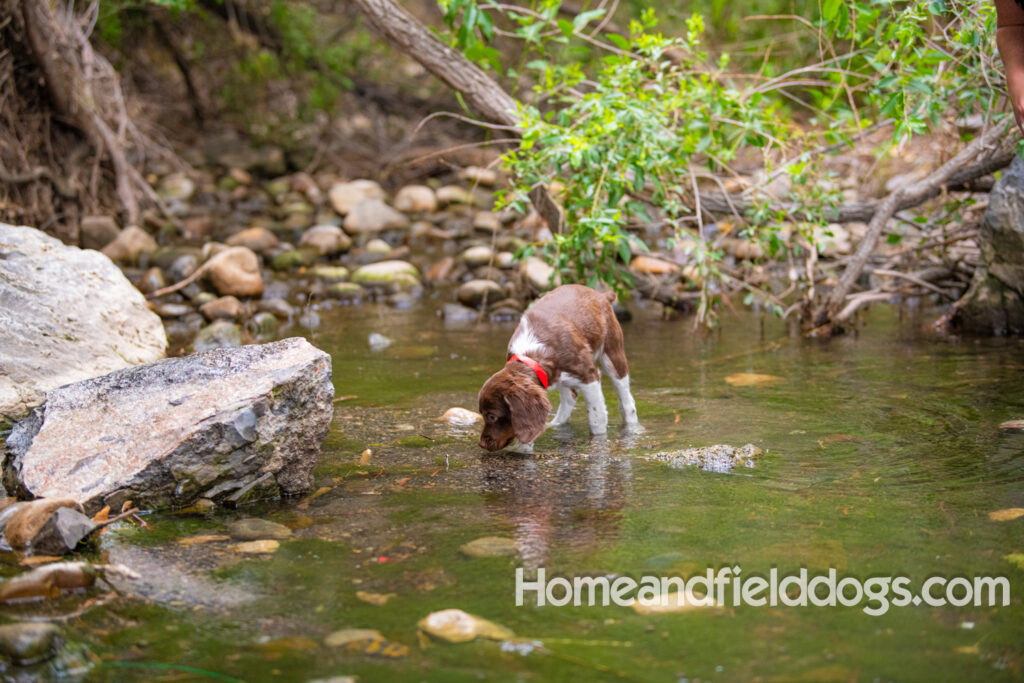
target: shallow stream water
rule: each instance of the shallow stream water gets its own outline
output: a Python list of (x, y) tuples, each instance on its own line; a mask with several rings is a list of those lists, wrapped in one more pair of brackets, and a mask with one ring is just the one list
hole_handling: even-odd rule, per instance
[[(437, 421), (450, 406), (476, 409), (476, 391), (501, 364), (513, 323), (446, 325), (438, 315), (444, 293), (406, 309), (373, 304), (319, 311), (318, 329), (292, 328), (331, 354), (338, 402), (311, 496), (208, 514), (147, 515), (148, 529), (124, 525), (103, 535), (102, 554), (143, 574), (132, 593), (86, 610), (64, 624), (65, 633), (103, 660), (87, 676), (98, 681), (190, 680), (301, 681), (353, 674), (362, 680), (713, 681), (1020, 680), (1024, 675), (1024, 556), (1024, 520), (993, 522), (989, 512), (1024, 506), (1024, 433), (998, 429), (1001, 422), (1024, 417), (1024, 342), (941, 338), (924, 331), (930, 317), (878, 306), (858, 332), (826, 342), (804, 340), (780, 320), (727, 312), (714, 332), (694, 331), (691, 319), (662, 320), (658, 310), (634, 303), (624, 331), (643, 434), (621, 435), (614, 394), (605, 382), (611, 418), (608, 438), (590, 439), (581, 405), (567, 428), (547, 431), (537, 442), (535, 456), (487, 455), (476, 446), (477, 429), (460, 432)], [(515, 606), (515, 568), (557, 576), (688, 576), (738, 566), (744, 576), (837, 570), (840, 577), (908, 576), (913, 592), (929, 577), (1005, 576), (1012, 588), (1009, 606), (892, 607), (882, 616), (868, 616), (862, 607), (727, 606), (648, 616), (620, 606)], [(509, 627), (521, 641), (421, 644), (416, 623), (430, 612), (454, 607)], [(718, 443), (759, 446), (764, 452), (753, 467), (722, 473), (668, 466), (645, 455)], [(243, 555), (221, 537), (228, 523), (247, 515), (270, 519), (294, 530), (274, 554)], [(514, 557), (471, 558), (458, 547), (484, 535), (513, 538), (518, 552)], [(324, 637), (342, 628), (377, 628), (388, 642), (364, 648), (328, 647)], [(19, 609), (58, 616), (81, 607), (82, 595)], [(780, 378), (752, 386), (734, 386), (725, 379), (740, 372)], [(394, 340), (383, 350), (370, 350), (371, 332)]]

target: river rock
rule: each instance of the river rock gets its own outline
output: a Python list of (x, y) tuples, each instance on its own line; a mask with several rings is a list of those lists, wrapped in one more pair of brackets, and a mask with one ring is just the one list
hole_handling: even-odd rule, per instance
[(352, 282), (334, 282), (328, 286), (326, 293), (329, 297), (350, 303), (356, 303), (362, 299), (364, 292), (361, 286)]
[(277, 318), (274, 314), (265, 311), (261, 311), (253, 315), (245, 327), (254, 336), (262, 339), (273, 338), (277, 333), (280, 326)]
[(446, 185), (438, 189), (436, 193), (437, 200), (440, 206), (446, 206), (450, 204), (466, 204), (468, 205), (473, 203), (473, 198), (470, 192), (461, 187), (453, 185)]
[(475, 230), (492, 233), (498, 232), (501, 227), (501, 222), (498, 214), (494, 212), (482, 211), (475, 214), (472, 225)]
[(333, 632), (325, 638), (324, 644), (328, 647), (346, 647), (352, 644), (366, 641), (383, 639), (382, 635), (379, 631), (372, 629), (363, 629), (349, 628)]
[[(441, 416), (440, 420), (450, 425), (457, 426), (470, 426), (477, 423), (482, 422), (483, 419), (481, 414), (474, 411), (459, 407), (454, 407), (449, 409)], [(474, 318), (477, 316), (474, 311)]]
[(424, 213), (436, 211), (438, 206), (436, 195), (431, 188), (423, 185), (410, 185), (401, 188), (396, 195), (393, 203), (396, 210), (406, 213)]
[(120, 230), (115, 220), (111, 216), (102, 215), (98, 216), (86, 216), (81, 219), (79, 242), (82, 248), (100, 250), (119, 236)]
[(45, 392), (55, 387), (163, 357), (168, 343), (159, 317), (149, 310), (143, 297), (109, 259), (98, 252), (71, 247), (31, 227), (0, 225), (0, 343), (0, 423), (22, 417), (33, 407), (42, 402)]
[(315, 225), (304, 232), (299, 241), (299, 248), (313, 249), (322, 256), (329, 256), (348, 251), (352, 245), (352, 239), (336, 225)]
[[(45, 623), (22, 622), (0, 625), (0, 657), (16, 666), (29, 666), (46, 660), (54, 656), (62, 644), (59, 628), (55, 624)], [(13, 678), (10, 680), (22, 680)]]
[(227, 320), (216, 320), (199, 330), (193, 342), (193, 348), (197, 351), (207, 351), (215, 349), (240, 347), (242, 343), (241, 330), (239, 326)]
[(108, 505), (117, 510), (126, 498), (151, 507), (185, 507), (201, 497), (228, 504), (254, 497), (303, 492), (311, 486), (313, 469), (333, 413), (330, 357), (298, 337), (272, 343), (218, 350), (165, 360), (49, 390), (45, 404), (15, 426), (7, 440), (6, 480), (22, 487), (30, 496), (71, 498), (90, 511)]
[(756, 459), (763, 455), (763, 451), (751, 443), (739, 448), (721, 444), (707, 447), (692, 448), (656, 453), (643, 456), (648, 460), (663, 462), (673, 468), (696, 467), (708, 471), (722, 473), (727, 473), (738, 467), (754, 468)]
[(243, 312), (243, 308), (241, 303), (235, 296), (224, 296), (203, 304), (199, 307), (199, 311), (209, 320), (225, 320), (234, 321), (240, 319)]
[(389, 254), (393, 251), (392, 247), (385, 241), (379, 238), (373, 238), (364, 245), (363, 250), (365, 253), (372, 254), (376, 256), (385, 256)]
[(500, 537), (482, 537), (460, 546), (460, 552), (468, 556), (476, 558), (484, 558), (514, 556), (519, 552), (518, 548), (514, 540), (510, 538)]
[(263, 290), (263, 282), (259, 267), (259, 257), (250, 249), (241, 245), (223, 250), (215, 255), (206, 264), (207, 276), (220, 295), (246, 296), (253, 296), (261, 294)]
[(520, 266), (520, 271), (525, 281), (532, 291), (537, 293), (546, 291), (560, 284), (560, 278), (555, 277), (552, 284), (552, 277), (555, 273), (554, 268), (539, 258), (531, 256), (523, 260)]
[(328, 198), (333, 208), (341, 215), (346, 215), (359, 203), (367, 199), (384, 200), (385, 193), (378, 183), (370, 180), (359, 179), (345, 183), (337, 183), (328, 190)]
[(992, 335), (1024, 335), (1024, 160), (1015, 157), (1009, 168), (996, 183), (989, 195), (989, 202), (976, 240), (981, 250), (983, 265), (976, 269), (965, 303), (954, 316), (954, 324), (963, 330)]
[(362, 266), (352, 274), (352, 281), (359, 284), (370, 286), (383, 286), (394, 283), (402, 283), (411, 278), (418, 283), (419, 271), (415, 266), (405, 261), (395, 260), (387, 260)]
[(488, 265), (494, 257), (494, 250), (488, 246), (482, 245), (470, 247), (463, 252), (460, 257), (468, 267), (473, 268)]
[(492, 188), (498, 181), (499, 177), (497, 170), (473, 166), (469, 166), (459, 172), (458, 176), (460, 180), (467, 181)]
[(469, 307), (476, 307), (482, 305), (485, 300), (492, 302), (502, 299), (504, 296), (504, 290), (499, 284), (491, 280), (479, 279), (475, 279), (461, 285), (457, 292), (457, 298), (463, 304)]
[(277, 236), (265, 227), (258, 226), (245, 229), (240, 231), (227, 238), (226, 245), (233, 246), (245, 247), (257, 253), (265, 254), (277, 247), (279, 243)]
[(185, 279), (194, 273), (199, 264), (199, 260), (196, 254), (187, 253), (175, 258), (169, 266), (167, 273), (173, 282), (179, 282)]
[(234, 549), (239, 553), (248, 554), (271, 554), (275, 552), (279, 549), (280, 545), (279, 541), (270, 539), (258, 540), (243, 542), (236, 545)]
[(339, 266), (324, 264), (320, 264), (313, 267), (309, 270), (309, 274), (314, 277), (329, 283), (346, 281), (350, 274), (348, 269), (343, 266)]
[(196, 189), (196, 183), (183, 173), (175, 173), (164, 177), (160, 182), (157, 189), (158, 194), (163, 198), (168, 199), (176, 199), (184, 202), (191, 198)]
[(28, 572), (9, 579), (0, 584), (0, 603), (42, 598), (47, 599), (58, 597), (62, 592), (89, 587), (95, 583), (96, 570), (86, 562), (57, 562), (38, 567)]
[(459, 304), (451, 303), (447, 303), (442, 310), (442, 317), (446, 323), (452, 324), (457, 323), (476, 322), (480, 316), (478, 311), (472, 308)]
[(121, 232), (115, 239), (104, 246), (101, 252), (113, 261), (121, 263), (136, 263), (140, 255), (152, 253), (159, 247), (153, 237), (143, 230), (135, 226), (130, 226)]
[(468, 642), (479, 638), (495, 640), (506, 640), (514, 637), (514, 633), (508, 628), (482, 618), (467, 613), (458, 609), (449, 609), (432, 613), (418, 622), (417, 626), (421, 632), (437, 639), (452, 643)]
[(251, 541), (265, 539), (283, 540), (289, 538), (292, 534), (292, 530), (286, 526), (271, 521), (258, 518), (244, 518), (228, 524), (228, 532), (232, 539), (242, 541)]
[(409, 226), (409, 220), (405, 215), (397, 211), (378, 199), (367, 199), (360, 202), (353, 207), (345, 218), (344, 229), (351, 234), (362, 234), (379, 232), (387, 230), (403, 229)]
[(425, 277), (428, 282), (435, 283), (440, 283), (450, 279), (457, 263), (454, 258), (450, 256), (446, 256), (431, 265), (428, 270)]
[(281, 319), (290, 319), (294, 314), (294, 308), (285, 299), (276, 297), (259, 300), (257, 306), (258, 310), (270, 313)]
[(12, 504), (0, 514), (0, 526), (3, 530), (4, 540), (12, 549), (32, 555), (61, 555), (73, 551), (81, 540), (97, 528), (97, 524), (83, 514), (77, 502), (67, 499), (39, 499)]

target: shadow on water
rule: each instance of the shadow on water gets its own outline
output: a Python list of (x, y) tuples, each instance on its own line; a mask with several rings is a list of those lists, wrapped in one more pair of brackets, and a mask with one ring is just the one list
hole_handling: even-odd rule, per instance
[[(185, 665), (248, 681), (362, 676), (364, 680), (919, 680), (1019, 680), (1024, 674), (1023, 566), (1024, 521), (994, 523), (987, 513), (1024, 505), (1024, 434), (999, 429), (1000, 422), (1024, 416), (1024, 345), (1018, 340), (949, 339), (931, 336), (915, 314), (877, 308), (859, 333), (825, 343), (804, 340), (784, 322), (747, 315), (727, 317), (714, 332), (694, 332), (691, 320), (662, 321), (658, 311), (633, 303), (634, 319), (623, 327), (643, 434), (619, 434), (617, 406), (609, 386), (610, 436), (589, 439), (584, 410), (576, 410), (570, 425), (543, 434), (533, 456), (482, 453), (475, 431), (446, 427), (437, 418), (450, 406), (475, 409), (478, 386), (501, 364), (513, 323), (445, 325), (437, 298), (400, 311), (377, 305), (319, 311), (321, 327), (306, 334), (333, 356), (338, 406), (310, 496), (244, 510), (152, 517), (150, 530), (124, 529), (105, 536), (102, 550), (109, 560), (141, 564), (151, 587), (87, 612), (72, 623), (74, 633), (107, 661)], [(617, 606), (515, 607), (515, 568), (561, 576), (704, 574), (705, 569), (736, 565), (745, 575), (833, 569), (856, 578), (907, 575), (915, 587), (930, 576), (1006, 575), (1012, 586), (1010, 606), (903, 607), (872, 618), (857, 607), (733, 607), (648, 616)], [(432, 611), (455, 607), (505, 625), (532, 644), (514, 648), (490, 641), (420, 647), (415, 623)], [(672, 469), (643, 455), (715, 443), (753, 444), (765, 451), (753, 468), (722, 474), (692, 468)], [(293, 530), (273, 554), (244, 555), (224, 535), (228, 524), (245, 514), (271, 519)], [(324, 644), (325, 636), (341, 628), (373, 628), (411, 650), (396, 657)], [(459, 547), (485, 535), (511, 538), (518, 553), (513, 557), (468, 558)], [(188, 679), (182, 671), (98, 667), (90, 674), (98, 680)], [(727, 379), (743, 372), (775, 377), (747, 387)], [(385, 349), (370, 349), (372, 332), (392, 340)]]

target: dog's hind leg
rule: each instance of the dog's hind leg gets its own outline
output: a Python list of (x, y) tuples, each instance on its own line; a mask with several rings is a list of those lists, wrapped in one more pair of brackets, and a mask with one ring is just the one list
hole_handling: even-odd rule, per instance
[[(619, 363), (614, 362), (606, 352), (601, 358), (601, 363), (612, 383), (618, 398), (620, 414), (626, 426), (631, 427), (639, 424), (635, 402), (630, 389), (630, 380), (624, 355)], [(623, 369), (627, 370), (621, 374), (617, 371)]]

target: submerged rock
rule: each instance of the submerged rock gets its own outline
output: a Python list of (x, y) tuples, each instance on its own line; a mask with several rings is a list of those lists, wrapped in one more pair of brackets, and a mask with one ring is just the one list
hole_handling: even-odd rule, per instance
[(292, 534), (292, 530), (286, 526), (271, 521), (258, 518), (243, 518), (228, 525), (228, 532), (231, 538), (240, 541), (249, 541), (267, 539), (283, 540), (289, 538)]
[(51, 599), (60, 596), (63, 592), (91, 587), (95, 581), (96, 569), (86, 562), (58, 562), (39, 567), (21, 575), (12, 578), (0, 584), (0, 603), (7, 603), (30, 600)]
[(55, 387), (164, 357), (168, 341), (159, 317), (147, 308), (145, 299), (109, 259), (96, 251), (67, 247), (59, 241), (33, 228), (0, 224), (0, 323), (0, 422), (18, 419), (44, 400), (45, 392)]
[(695, 467), (708, 471), (722, 473), (727, 473), (738, 467), (754, 468), (755, 459), (763, 455), (763, 451), (751, 443), (739, 448), (722, 444), (712, 446), (657, 453), (643, 456), (647, 459), (662, 462), (674, 468)]
[(460, 551), (465, 555), (476, 558), (504, 557), (517, 555), (519, 551), (514, 539), (502, 537), (482, 537), (460, 546)]
[(474, 411), (459, 407), (454, 407), (449, 409), (441, 416), (440, 420), (450, 425), (457, 426), (470, 426), (483, 420), (482, 415)]
[(153, 507), (184, 507), (201, 498), (233, 503), (250, 498), (305, 491), (311, 485), (313, 469), (333, 413), (330, 357), (303, 339), (293, 338), (267, 344), (212, 351), (159, 362), (60, 387), (48, 393), (46, 403), (14, 428), (7, 440), (6, 482), (20, 486), (31, 495), (70, 498), (92, 511), (106, 504), (117, 509), (126, 498)]
[(417, 626), (421, 632), (434, 638), (452, 643), (468, 642), (480, 638), (494, 640), (505, 640), (514, 637), (514, 632), (505, 627), (490, 621), (467, 613), (458, 609), (449, 609), (432, 613), (418, 622)]
[(62, 642), (60, 635), (60, 630), (56, 625), (48, 623), (27, 623), (7, 624), (0, 626), (0, 657), (16, 666), (29, 666), (46, 660), (55, 655)]

